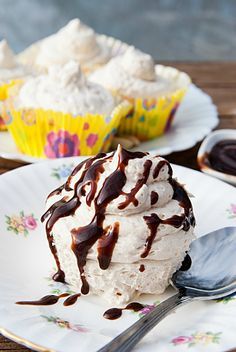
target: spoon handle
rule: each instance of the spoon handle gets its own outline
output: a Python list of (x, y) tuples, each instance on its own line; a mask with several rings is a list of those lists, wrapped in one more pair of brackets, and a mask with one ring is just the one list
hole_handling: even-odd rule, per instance
[(140, 319), (102, 348), (97, 352), (126, 352), (131, 351), (134, 346), (153, 328), (165, 317), (177, 307), (184, 303), (190, 302), (192, 299), (189, 297), (184, 295), (184, 293), (178, 292), (178, 293), (159, 304), (156, 308), (145, 316)]

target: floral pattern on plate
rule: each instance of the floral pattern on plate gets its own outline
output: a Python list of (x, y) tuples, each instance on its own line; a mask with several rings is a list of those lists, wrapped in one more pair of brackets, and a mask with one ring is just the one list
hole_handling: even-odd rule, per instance
[(37, 227), (37, 220), (34, 216), (33, 214), (25, 215), (24, 211), (20, 211), (19, 215), (13, 215), (11, 216), (5, 215), (7, 227), (7, 230), (13, 232), (18, 235), (19, 234), (23, 234), (26, 238), (29, 234), (29, 231), (35, 230)]
[(74, 166), (74, 164), (63, 164), (60, 166), (52, 169), (52, 171), (51, 176), (54, 177), (59, 180), (66, 178), (70, 175), (73, 170)]
[(234, 203), (231, 203), (229, 208), (226, 210), (228, 214), (228, 218), (231, 219), (236, 218), (236, 203), (232, 204)]
[(219, 303), (228, 304), (229, 302), (236, 301), (236, 295), (230, 295), (230, 296), (216, 300), (216, 303)]
[(211, 332), (196, 332), (189, 336), (179, 336), (172, 339), (171, 343), (175, 346), (183, 345), (187, 345), (188, 347), (192, 347), (196, 345), (206, 345), (204, 346), (211, 344), (219, 344), (222, 332), (213, 333)]
[(48, 316), (42, 315), (40, 316), (48, 321), (46, 322), (48, 322), (52, 323), (61, 328), (64, 328), (72, 330), (76, 332), (85, 333), (89, 331), (88, 329), (83, 326), (84, 325), (71, 323), (69, 321), (61, 319), (61, 318), (53, 316)]
[(156, 301), (152, 304), (148, 304), (144, 306), (145, 307), (141, 309), (138, 313), (139, 317), (141, 318), (149, 313), (155, 309), (158, 304), (160, 304), (160, 301)]
[[(50, 293), (52, 294), (59, 295), (63, 293), (67, 293), (71, 295), (78, 293), (72, 290), (71, 290), (70, 286), (67, 285), (59, 282), (54, 281), (52, 278), (53, 274), (51, 274), (47, 277), (44, 279), (48, 281), (48, 285), (50, 289)], [(56, 269), (55, 268), (54, 273), (56, 272)]]

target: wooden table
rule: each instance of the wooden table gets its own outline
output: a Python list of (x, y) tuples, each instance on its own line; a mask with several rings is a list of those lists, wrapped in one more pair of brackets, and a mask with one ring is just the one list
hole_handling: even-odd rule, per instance
[[(169, 64), (175, 67), (188, 73), (191, 77), (194, 83), (196, 84), (212, 97), (215, 104), (217, 105), (220, 117), (220, 122), (218, 128), (227, 128), (236, 129), (236, 62), (227, 63), (211, 62), (192, 63), (186, 62), (173, 62)], [(166, 158), (170, 161), (174, 163), (196, 169), (198, 169), (196, 158), (200, 143), (190, 149), (182, 152), (173, 153)], [(0, 335), (0, 351), (30, 351), (27, 349), (11, 341)], [(12, 161), (8, 161), (0, 158), (0, 173), (2, 173), (21, 166), (22, 164)], [(235, 347), (236, 345), (236, 337), (235, 339)], [(231, 351), (236, 352), (236, 349)]]

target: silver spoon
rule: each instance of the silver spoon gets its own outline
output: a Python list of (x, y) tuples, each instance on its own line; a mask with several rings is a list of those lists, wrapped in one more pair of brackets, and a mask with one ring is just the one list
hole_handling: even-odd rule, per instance
[[(174, 295), (158, 305), (155, 309), (139, 320), (97, 352), (124, 352), (131, 351), (138, 342), (167, 315), (179, 306), (194, 300), (204, 300), (217, 299), (225, 297), (236, 292), (236, 227), (227, 227), (208, 234), (194, 241), (191, 245), (189, 253), (182, 266), (182, 270), (178, 270), (173, 276), (171, 280), (171, 284), (178, 292)], [(188, 271), (183, 271), (185, 265), (189, 260), (190, 255), (192, 263)]]

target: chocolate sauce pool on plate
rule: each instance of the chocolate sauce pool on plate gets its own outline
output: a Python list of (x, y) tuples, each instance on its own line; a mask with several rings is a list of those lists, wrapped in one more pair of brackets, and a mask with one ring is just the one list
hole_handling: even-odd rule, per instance
[(140, 303), (136, 302), (133, 302), (129, 304), (124, 308), (114, 308), (108, 309), (108, 310), (104, 312), (103, 317), (110, 320), (115, 320), (121, 317), (123, 310), (131, 310), (135, 312), (137, 312), (143, 309), (145, 306)]
[(57, 303), (60, 298), (68, 297), (69, 295), (69, 293), (62, 293), (64, 294), (56, 295), (47, 295), (38, 300), (30, 301), (20, 301), (16, 302), (16, 304), (21, 305), (31, 305), (40, 306), (53, 305)]
[(70, 306), (76, 303), (78, 299), (81, 295), (82, 294), (77, 293), (79, 294), (74, 294), (70, 296), (64, 301), (63, 305), (66, 306)]
[(68, 293), (63, 293), (59, 295), (47, 295), (38, 300), (26, 301), (20, 301), (16, 302), (16, 304), (21, 305), (26, 305), (41, 306), (52, 305), (56, 304), (59, 300), (61, 298), (66, 298), (63, 304), (65, 306), (70, 306), (76, 303), (78, 298), (82, 295), (80, 293), (71, 295)]

